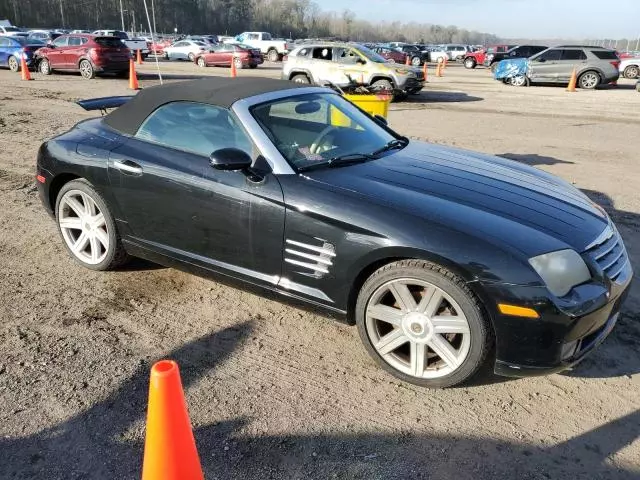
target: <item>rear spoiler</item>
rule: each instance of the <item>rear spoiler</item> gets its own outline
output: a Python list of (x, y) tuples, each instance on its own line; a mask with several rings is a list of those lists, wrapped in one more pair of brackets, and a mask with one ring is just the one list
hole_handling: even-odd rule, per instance
[(107, 109), (117, 108), (128, 102), (134, 96), (112, 96), (110, 97), (104, 97), (91, 99), (81, 100), (76, 102), (77, 104), (87, 111), (101, 110), (104, 115)]

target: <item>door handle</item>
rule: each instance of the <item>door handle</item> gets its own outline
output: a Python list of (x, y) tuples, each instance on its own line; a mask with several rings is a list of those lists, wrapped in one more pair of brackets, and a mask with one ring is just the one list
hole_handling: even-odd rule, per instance
[(123, 172), (129, 173), (137, 175), (141, 175), (143, 171), (142, 167), (134, 162), (127, 160), (115, 160), (113, 166), (117, 169)]

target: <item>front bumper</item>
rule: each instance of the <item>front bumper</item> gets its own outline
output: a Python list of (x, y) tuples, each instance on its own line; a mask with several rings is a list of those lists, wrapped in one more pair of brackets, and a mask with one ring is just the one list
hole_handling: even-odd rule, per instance
[[(612, 331), (619, 317), (621, 308), (628, 294), (633, 272), (628, 261), (617, 283), (613, 283), (608, 287), (593, 285), (585, 285), (575, 288), (572, 297), (565, 301), (552, 298), (545, 288), (496, 284), (483, 284), (484, 295), (488, 296), (488, 308), (493, 319), (496, 336), (496, 353), (495, 374), (516, 377), (544, 375), (568, 369), (581, 361), (602, 343)], [(515, 304), (535, 309), (541, 318), (535, 319), (504, 315), (489, 306), (499, 303)]]

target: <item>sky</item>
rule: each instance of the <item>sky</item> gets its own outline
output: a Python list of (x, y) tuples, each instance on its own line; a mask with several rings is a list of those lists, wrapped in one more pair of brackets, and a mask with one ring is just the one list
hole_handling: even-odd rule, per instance
[(495, 34), (502, 37), (563, 38), (589, 39), (594, 38), (638, 38), (640, 34), (640, 0), (616, 0), (612, 2), (604, 2), (600, 0), (345, 0), (316, 0), (323, 11), (341, 11), (347, 8), (354, 12), (359, 19), (375, 21), (380, 20), (455, 25), (462, 28)]

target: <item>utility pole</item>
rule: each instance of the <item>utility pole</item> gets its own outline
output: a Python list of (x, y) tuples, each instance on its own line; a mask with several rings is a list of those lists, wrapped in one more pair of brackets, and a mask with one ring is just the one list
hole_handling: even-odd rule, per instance
[(59, 0), (60, 9), (62, 25), (63, 29), (65, 27), (65, 23), (63, 7), (62, 0)]
[(135, 10), (132, 10), (133, 20), (132, 28), (132, 35), (134, 35), (135, 37), (135, 33), (133, 31), (136, 27), (135, 16)]
[(639, 34), (638, 40), (636, 46), (636, 51), (640, 51), (640, 36)]
[(120, 7), (121, 19), (121, 23), (122, 31), (125, 31), (124, 14), (122, 0), (119, 1)]

